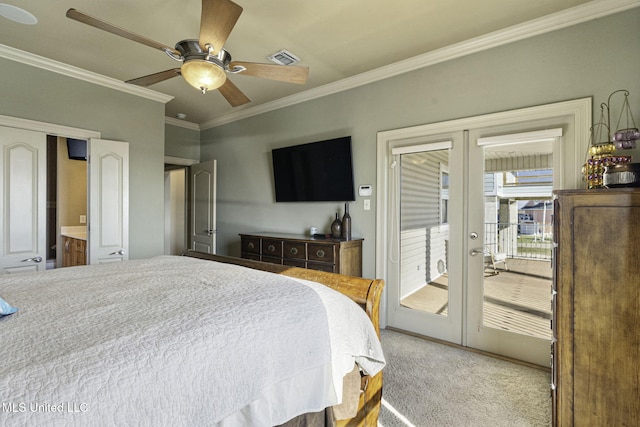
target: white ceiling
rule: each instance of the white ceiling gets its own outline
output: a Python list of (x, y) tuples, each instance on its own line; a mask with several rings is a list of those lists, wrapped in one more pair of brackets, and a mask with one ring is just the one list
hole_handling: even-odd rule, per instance
[[(452, 0), (234, 0), (245, 9), (225, 45), (235, 60), (267, 62), (266, 56), (285, 48), (302, 59), (300, 64), (311, 67), (306, 85), (296, 85), (234, 74), (230, 78), (253, 102), (233, 109), (217, 91), (203, 95), (179, 77), (148, 87), (154, 91), (174, 96), (166, 105), (166, 115), (172, 117), (184, 112), (187, 121), (202, 124), (282, 99), (306, 93), (375, 70), (446, 47), (553, 14), (567, 17), (574, 10), (583, 10), (599, 3), (611, 3), (611, 8), (636, 3), (640, 0)], [(15, 0), (0, 0), (0, 2), (21, 7), (37, 17), (37, 25), (18, 24), (0, 16), (0, 44), (31, 53), (122, 81), (177, 67), (178, 63), (159, 51), (66, 18), (67, 9), (74, 8), (169, 46), (181, 40), (198, 37), (201, 6), (201, 0)]]

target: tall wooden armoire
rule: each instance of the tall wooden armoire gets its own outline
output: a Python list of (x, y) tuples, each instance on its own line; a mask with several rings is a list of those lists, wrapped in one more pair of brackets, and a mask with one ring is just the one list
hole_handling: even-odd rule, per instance
[(618, 189), (576, 190), (557, 191), (554, 210), (555, 266), (553, 310), (552, 378), (553, 424), (557, 426), (640, 426), (640, 189)]

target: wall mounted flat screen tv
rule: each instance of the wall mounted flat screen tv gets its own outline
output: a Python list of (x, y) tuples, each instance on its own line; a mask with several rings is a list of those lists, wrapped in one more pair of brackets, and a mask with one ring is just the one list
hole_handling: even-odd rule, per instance
[(273, 167), (276, 202), (351, 201), (355, 200), (352, 154), (351, 143), (351, 136), (332, 139), (276, 149), (272, 150)]

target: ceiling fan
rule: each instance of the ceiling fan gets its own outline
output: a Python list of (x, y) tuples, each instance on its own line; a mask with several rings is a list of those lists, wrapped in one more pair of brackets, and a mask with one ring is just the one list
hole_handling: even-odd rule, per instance
[(244, 8), (230, 0), (202, 0), (200, 31), (198, 40), (189, 39), (180, 41), (173, 48), (152, 40), (71, 8), (67, 11), (66, 16), (77, 21), (162, 51), (173, 59), (182, 63), (181, 67), (168, 70), (126, 81), (128, 83), (143, 86), (148, 86), (181, 75), (189, 84), (205, 93), (209, 90), (217, 89), (233, 107), (249, 103), (250, 99), (226, 77), (227, 73), (245, 75), (304, 85), (308, 75), (309, 67), (257, 63), (251, 62), (232, 61), (231, 56), (223, 47)]

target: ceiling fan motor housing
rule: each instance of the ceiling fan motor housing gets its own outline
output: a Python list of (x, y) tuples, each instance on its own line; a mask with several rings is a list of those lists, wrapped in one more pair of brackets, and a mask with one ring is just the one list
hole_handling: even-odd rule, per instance
[(180, 52), (183, 61), (197, 60), (204, 60), (212, 62), (218, 65), (224, 69), (228, 69), (229, 64), (231, 61), (231, 55), (226, 50), (222, 49), (219, 50), (218, 54), (212, 55), (207, 51), (203, 50), (200, 45), (198, 40), (192, 39), (179, 41), (175, 46), (175, 49)]

